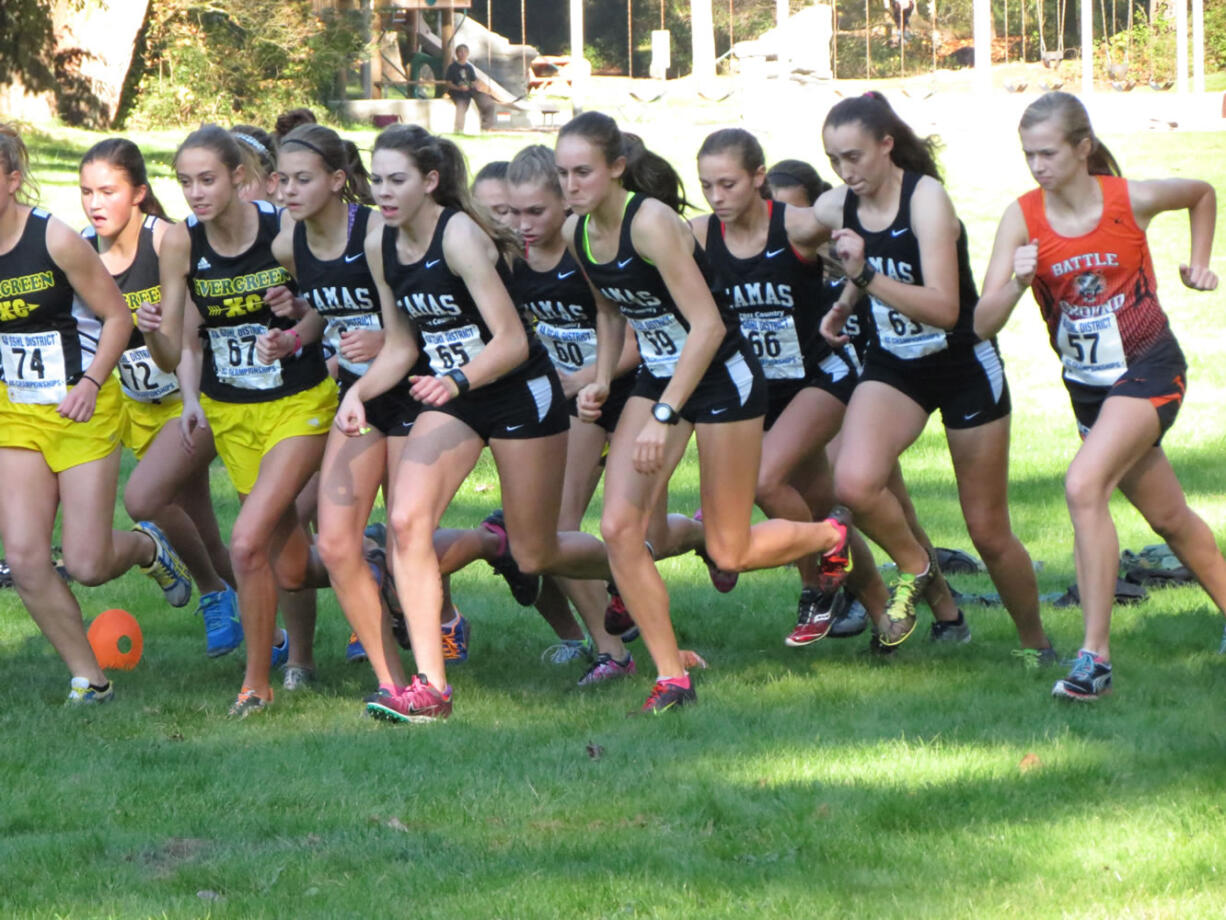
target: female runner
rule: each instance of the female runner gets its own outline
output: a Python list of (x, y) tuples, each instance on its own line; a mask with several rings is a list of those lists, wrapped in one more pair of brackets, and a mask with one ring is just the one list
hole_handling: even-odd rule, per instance
[[(314, 123), (295, 127), (280, 141), (278, 167), (289, 217), (273, 244), (273, 253), (296, 280), (300, 295), (311, 308), (302, 324), (306, 341), (321, 333), (339, 355), (339, 379), (342, 396), (369, 367), (384, 342), (375, 282), (370, 272), (363, 247), (367, 233), (383, 223), (364, 203), (370, 201), (368, 176), (355, 146), (342, 140), (332, 129)], [(371, 664), (383, 693), (407, 683), (388, 617), (383, 616), (379, 581), (384, 573), (364, 560), (363, 535), (378, 489), (384, 483), (389, 456), (397, 458), (419, 409), (410, 396), (405, 382), (365, 404), (367, 430), (352, 438), (331, 427), (320, 473), (318, 550), (340, 604)], [(269, 357), (287, 357), (298, 344), (293, 334), (279, 334)]]
[[(4, 368), (0, 390), (0, 480), (9, 486), (0, 507), (0, 534), (17, 591), (30, 614), (66, 664), (71, 675), (69, 704), (93, 704), (113, 699), (114, 688), (100, 668), (87, 639), (80, 606), (51, 563), (51, 539), (58, 508), (62, 510), (63, 557), (69, 574), (84, 585), (101, 585), (137, 565), (156, 580), (173, 607), (188, 603), (192, 587), (185, 568), (155, 524), (141, 521), (131, 533), (111, 530), (119, 473), (120, 390), (111, 374), (130, 336), (131, 316), (113, 280), (90, 244), (44, 210), (29, 203), (37, 199), (25, 146), (15, 128), (0, 124), (0, 359)], [(79, 296), (89, 312), (73, 308)]]
[[(231, 653), (242, 641), (236, 594), (227, 582), (234, 580), (227, 549), (222, 539), (210, 497), (208, 467), (215, 452), (208, 429), (197, 429), (193, 451), (183, 450), (178, 423), (182, 405), (177, 378), (154, 364), (139, 328), (134, 328), (118, 364), (120, 386), (123, 392), (120, 438), (139, 460), (124, 489), (124, 504), (132, 520), (153, 519), (185, 562), (200, 592), (199, 604), (206, 632), (206, 655), (215, 657)], [(170, 222), (148, 183), (144, 159), (137, 145), (124, 138), (110, 138), (92, 146), (82, 159), (79, 172), (83, 208), (91, 223), (83, 235), (92, 242), (121, 291), (138, 327), (142, 303), (161, 304), (158, 253)]]
[[(243, 149), (230, 133), (215, 125), (206, 125), (189, 135), (175, 155), (175, 169), (193, 216), (166, 232), (161, 260), (162, 308), (156, 330), (145, 333), (152, 355), (165, 370), (178, 367), (184, 402), (181, 428), (187, 445), (197, 427), (210, 426), (218, 451), (239, 494), (241, 508), (232, 530), (230, 547), (247, 645), (246, 674), (230, 714), (242, 718), (272, 702), (269, 674), (276, 627), (277, 587), (294, 590), (326, 583), (326, 572), (311, 570), (309, 539), (295, 511), (293, 501), (320, 463), (337, 396), (317, 344), (305, 344), (295, 357), (264, 362), (257, 351), (268, 347), (290, 323), (273, 315), (269, 302), (289, 298), (287, 273), (274, 257), (271, 245), (280, 225), (276, 210), (265, 202), (245, 203), (239, 193), (247, 178)], [(195, 310), (183, 309), (189, 295)]]
[(844, 555), (848, 530), (842, 522), (805, 523), (773, 520), (750, 527), (766, 403), (765, 384), (761, 369), (741, 337), (721, 293), (714, 295), (706, 261), (688, 225), (679, 216), (683, 201), (676, 172), (663, 159), (624, 139), (612, 117), (587, 111), (562, 127), (555, 155), (567, 202), (575, 213), (564, 229), (578, 262), (598, 294), (596, 376), (578, 395), (580, 418), (598, 419), (623, 352), (626, 321), (632, 322), (643, 364), (615, 431), (606, 471), (605, 502), (601, 525), (615, 579), (655, 662), (659, 677), (642, 711), (656, 713), (697, 701), (670, 623), (668, 594), (645, 541), (691, 433), (697, 431), (706, 552), (717, 567), (729, 572), (776, 566), (816, 552)]
[(1226, 613), (1226, 563), (1207, 524), (1191, 508), (1159, 442), (1175, 420), (1186, 388), (1186, 363), (1156, 296), (1156, 280), (1144, 229), (1161, 211), (1188, 210), (1191, 234), (1190, 262), (1180, 266), (1181, 281), (1192, 290), (1214, 291), (1218, 279), (1209, 267), (1217, 203), (1212, 185), (1193, 179), (1134, 181), (1122, 178), (1114, 158), (1095, 136), (1083, 104), (1068, 93), (1050, 92), (1028, 106), (1020, 122), (1021, 142), (1029, 169), (1039, 186), (1008, 206), (1000, 223), (975, 320), (976, 333), (990, 337), (1000, 331), (1026, 288), (1032, 289), (1063, 367), (1063, 377), (1083, 441), (1066, 474), (1066, 497), (1074, 529), (1075, 561), (1085, 623), (1085, 640), (1068, 676), (1054, 684), (1053, 697), (1090, 702), (1111, 690), (1109, 630), (1119, 553), (1118, 539), (1107, 502), (1118, 487), (1196, 578), (1220, 610)]
[[(706, 137), (697, 157), (701, 188), (714, 214), (691, 219), (693, 230), (721, 282), (745, 338), (763, 367), (767, 380), (767, 412), (755, 501), (769, 515), (803, 522), (826, 515), (834, 504), (833, 485), (825, 447), (838, 432), (856, 380), (856, 371), (842, 349), (832, 350), (819, 333), (819, 321), (835, 298), (825, 285), (818, 246), (828, 236), (809, 207), (791, 207), (768, 200), (764, 154), (756, 138), (744, 129), (724, 129)], [(824, 579), (821, 559), (815, 555), (797, 560), (802, 583), (796, 626), (785, 641), (792, 646), (804, 646), (824, 638), (835, 620), (837, 596), (845, 571), (835, 568)], [(858, 566), (872, 580), (858, 587), (882, 602), (886, 591), (863, 539), (853, 532), (851, 548)]]
[[(594, 423), (578, 420), (574, 399), (579, 390), (594, 379), (596, 351), (596, 304), (590, 287), (567, 247), (561, 231), (567, 215), (552, 149), (535, 144), (518, 152), (506, 172), (509, 186), (508, 213), (525, 247), (525, 257), (515, 260), (509, 289), (513, 299), (535, 319), (534, 332), (544, 345), (558, 373), (571, 412), (559, 529), (578, 530), (600, 477), (602, 457), (632, 387), (639, 359), (632, 340), (628, 340), (600, 417)], [(565, 580), (563, 588), (580, 613), (595, 645), (596, 657), (578, 684), (584, 686), (634, 674), (635, 664), (621, 639), (605, 631), (606, 588), (602, 582)]]
[[(873, 653), (884, 654), (893, 652), (893, 647), (881, 645), (879, 637), (888, 595), (875, 567), (858, 565), (850, 572), (843, 594), (835, 601), (833, 622), (827, 633), (834, 638), (846, 638), (862, 633), (870, 616), (874, 626), (869, 648)], [(853, 298), (855, 304), (846, 317), (843, 328), (831, 344), (844, 350), (859, 375), (869, 338), (869, 322), (864, 310), (868, 300), (844, 277), (841, 264), (829, 253), (828, 244), (819, 250), (825, 267), (830, 270), (831, 290)], [(774, 200), (811, 210), (818, 197), (831, 188), (810, 164), (799, 160), (781, 160), (769, 169), (767, 179)], [(970, 627), (955, 603), (947, 583), (939, 570), (923, 594), (935, 617), (930, 629), (930, 640), (937, 642), (966, 643), (971, 639)], [(887, 487), (900, 503), (909, 527), (927, 552), (934, 552), (931, 541), (920, 525), (902, 476), (901, 465), (896, 461)], [(817, 630), (800, 626), (791, 638), (794, 644), (814, 634)], [(836, 434), (827, 447), (829, 462), (837, 455), (842, 436)], [(809, 494), (810, 508), (818, 503)]]
[[(893, 588), (879, 640), (888, 647), (900, 644), (915, 630), (917, 601), (938, 573), (934, 559), (917, 539), (888, 483), (898, 457), (921, 433), (931, 412), (940, 407), (967, 530), (1017, 627), (1022, 646), (1039, 650), (1050, 647), (1039, 620), (1037, 586), (1029, 556), (1010, 528), (1007, 498), (1010, 402), (1002, 364), (993, 341), (978, 339), (971, 327), (976, 296), (964, 231), (944, 190), (933, 154), (934, 140), (921, 141), (877, 92), (840, 101), (827, 115), (822, 138), (832, 165), (847, 185), (823, 193), (814, 210), (819, 221), (833, 229), (834, 250), (850, 280), (870, 297), (871, 337), (862, 374), (849, 404), (835, 467), (836, 494), (854, 510), (858, 524), (898, 563), (900, 576)], [(837, 340), (849, 310), (842, 303), (823, 319), (823, 333)]]
[(591, 535), (556, 531), (568, 422), (561, 387), (542, 345), (532, 344), (504, 282), (513, 241), (509, 233), (490, 224), (470, 203), (463, 156), (455, 145), (414, 126), (392, 126), (377, 137), (372, 162), (372, 185), (387, 226), (373, 231), (366, 241), (367, 259), (380, 290), (385, 330), (384, 346), (366, 373), (348, 390), (336, 423), (353, 437), (366, 425), (364, 404), (405, 378), (420, 353), (427, 355), (432, 375), (413, 375), (411, 393), (423, 405), (391, 476), (392, 505), (389, 511), (393, 570), (408, 623), (418, 675), (395, 696), (367, 704), (374, 715), (398, 720), (425, 721), (447, 717), (453, 708), (439, 635), (442, 586), (432, 538), (443, 513), (488, 441), (500, 474), (509, 546), (522, 570), (589, 578), (609, 575), (604, 547)]

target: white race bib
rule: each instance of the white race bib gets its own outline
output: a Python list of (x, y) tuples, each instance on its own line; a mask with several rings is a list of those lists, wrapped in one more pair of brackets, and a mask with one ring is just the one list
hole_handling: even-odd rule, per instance
[(1072, 318), (1065, 314), (1061, 315), (1057, 338), (1057, 344), (1062, 360), (1065, 378), (1089, 386), (1104, 387), (1113, 385), (1126, 369), (1124, 348), (1116, 317), (1112, 312), (1101, 315), (1083, 318)]
[(536, 333), (546, 346), (552, 360), (558, 368), (567, 373), (573, 373), (587, 366), (595, 361), (597, 344), (595, 330), (586, 328), (568, 328), (556, 326), (544, 321), (538, 321), (535, 328)]
[(0, 356), (9, 399), (12, 403), (45, 404), (56, 405), (64, 399), (68, 392), (64, 354), (59, 331), (35, 333), (14, 333), (0, 334)]
[(759, 361), (767, 379), (799, 379), (804, 377), (804, 365), (794, 319), (790, 314), (778, 312), (767, 315), (741, 315), (740, 320), (741, 332)]
[(220, 382), (237, 388), (253, 390), (272, 390), (282, 385), (282, 369), (280, 359), (270, 364), (261, 363), (256, 352), (256, 342), (259, 336), (268, 332), (268, 327), (253, 323), (225, 327), (209, 328), (208, 331), (215, 373)]
[(904, 360), (914, 360), (944, 350), (947, 346), (947, 333), (944, 329), (916, 321), (870, 296), (879, 345), (886, 351)]
[(479, 329), (475, 324), (440, 332), (433, 332), (422, 330), (422, 337), (425, 344), (428, 361), (435, 374), (441, 375), (452, 369), (463, 367), (472, 361), (484, 348)]
[(177, 377), (160, 369), (151, 357), (149, 350), (145, 345), (125, 351), (122, 355), (118, 364), (119, 377), (123, 392), (130, 398), (142, 402), (151, 402), (162, 399), (176, 392), (179, 388)]
[(672, 313), (646, 319), (629, 319), (635, 331), (642, 361), (652, 375), (659, 378), (668, 378), (673, 375), (678, 360), (687, 338), (687, 331)]
[(381, 316), (376, 313), (359, 313), (344, 315), (327, 315), (326, 320), (327, 324), (323, 340), (336, 352), (340, 366), (356, 376), (361, 376), (370, 368), (370, 362), (357, 363), (345, 359), (340, 353), (340, 337), (344, 332), (364, 330), (382, 331)]

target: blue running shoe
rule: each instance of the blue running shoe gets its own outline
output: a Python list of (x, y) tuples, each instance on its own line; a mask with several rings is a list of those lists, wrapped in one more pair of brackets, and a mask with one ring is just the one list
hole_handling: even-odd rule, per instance
[(202, 617), (206, 631), (206, 655), (210, 658), (223, 656), (233, 651), (243, 642), (244, 634), (238, 612), (238, 598), (234, 589), (228, 586), (222, 591), (200, 594), (198, 611)]
[(192, 595), (192, 583), (190, 575), (185, 565), (158, 526), (150, 521), (136, 523), (132, 530), (146, 535), (153, 541), (155, 549), (153, 561), (147, 566), (141, 568), (142, 572), (152, 578), (160, 587), (171, 606), (181, 608), (187, 605)]
[(1080, 702), (1093, 702), (1111, 691), (1112, 675), (1111, 665), (1104, 658), (1082, 648), (1078, 653), (1068, 677), (1056, 682), (1052, 691), (1053, 697)]
[(282, 628), (280, 642), (273, 646), (271, 656), (271, 667), (275, 669), (283, 667), (287, 664), (290, 651), (290, 642), (288, 632)]
[(345, 661), (348, 663), (360, 663), (368, 660), (368, 656), (362, 644), (355, 633), (351, 632), (345, 654)]
[(468, 644), (470, 636), (470, 628), (469, 621), (453, 607), (455, 616), (452, 622), (443, 624), (441, 628), (444, 659), (447, 663), (457, 664), (466, 661), (468, 657)]

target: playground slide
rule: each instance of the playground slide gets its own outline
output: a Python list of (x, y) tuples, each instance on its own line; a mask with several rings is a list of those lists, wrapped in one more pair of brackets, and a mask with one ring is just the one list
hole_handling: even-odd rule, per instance
[[(526, 94), (530, 63), (538, 54), (537, 49), (531, 46), (512, 44), (506, 37), (492, 31), (465, 15), (456, 30), (453, 46), (466, 43), (470, 50), (469, 62), (474, 66), (479, 78), (487, 83), (495, 100), (503, 104), (513, 104)], [(442, 57), (443, 49), (441, 38), (430, 29), (424, 15), (418, 18), (421, 48), (428, 53)]]

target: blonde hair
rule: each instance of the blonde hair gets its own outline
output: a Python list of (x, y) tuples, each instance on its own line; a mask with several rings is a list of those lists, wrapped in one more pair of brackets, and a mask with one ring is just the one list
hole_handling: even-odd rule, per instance
[(1065, 139), (1075, 148), (1084, 139), (1091, 140), (1091, 150), (1087, 165), (1090, 175), (1122, 176), (1119, 165), (1109, 150), (1096, 136), (1091, 125), (1087, 110), (1077, 97), (1065, 92), (1052, 91), (1046, 93), (1027, 106), (1019, 124), (1019, 130), (1029, 128), (1041, 122), (1054, 121), (1064, 132)]
[(39, 187), (30, 172), (28, 151), (15, 124), (0, 123), (0, 161), (3, 165), (4, 175), (14, 172), (21, 173), (21, 180), (14, 198), (22, 205), (35, 206), (39, 199)]

